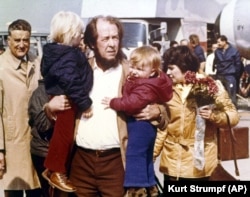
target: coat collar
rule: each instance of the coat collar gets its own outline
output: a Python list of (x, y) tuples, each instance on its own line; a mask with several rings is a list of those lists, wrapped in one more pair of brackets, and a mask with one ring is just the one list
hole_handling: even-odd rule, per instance
[[(7, 48), (5, 52), (7, 54), (5, 55), (11, 58), (8, 58), (9, 63), (10, 61), (10, 66), (14, 68), (12, 69), (18, 70), (20, 68), (20, 64), (21, 64), (23, 60), (21, 60), (15, 57), (11, 52), (9, 48)], [(30, 71), (34, 66), (34, 62), (36, 57), (30, 53), (29, 53), (25, 56), (24, 61), (27, 61), (28, 67), (28, 71)]]

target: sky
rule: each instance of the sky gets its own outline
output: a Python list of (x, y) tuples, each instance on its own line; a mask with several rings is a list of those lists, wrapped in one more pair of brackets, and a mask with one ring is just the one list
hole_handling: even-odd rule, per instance
[[(33, 31), (44, 33), (48, 32), (49, 30), (50, 21), (55, 13), (61, 10), (69, 11), (73, 11), (85, 18), (91, 16), (101, 14), (101, 13), (110, 14), (118, 17), (126, 15), (126, 17), (138, 17), (143, 16), (154, 17), (161, 12), (163, 16), (171, 17), (186, 14), (191, 16), (187, 10), (191, 9), (192, 13), (192, 17), (198, 17), (205, 16), (202, 18), (207, 18), (211, 16), (215, 18), (217, 14), (226, 3), (232, 0), (135, 0), (64, 0), (0, 0), (0, 31), (7, 31), (7, 27), (10, 22), (19, 18), (25, 19), (29, 21), (33, 27)], [(201, 7), (205, 9), (200, 9)]]
[(31, 23), (33, 31), (40, 32), (49, 32), (50, 21), (55, 13), (62, 10), (69, 11), (67, 10), (73, 11), (80, 15), (81, 11), (82, 0), (0, 0), (0, 31), (7, 31), (7, 24), (19, 18), (25, 19)]

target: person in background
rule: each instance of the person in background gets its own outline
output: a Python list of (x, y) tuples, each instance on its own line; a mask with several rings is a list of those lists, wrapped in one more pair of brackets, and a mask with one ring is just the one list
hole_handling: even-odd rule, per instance
[[(52, 113), (49, 117), (44, 110), (44, 106), (48, 104), (50, 98), (45, 91), (44, 82), (42, 79), (38, 81), (38, 87), (34, 91), (29, 101), (28, 109), (29, 119), (29, 124), (31, 127), (31, 132), (32, 136), (30, 144), (30, 150), (33, 164), (38, 174), (39, 179), (41, 184), (42, 197), (50, 197), (49, 190), (50, 190), (50, 186), (46, 180), (42, 177), (42, 173), (45, 169), (44, 164), (45, 159), (47, 155), (49, 146), (49, 142), (53, 133), (54, 123), (56, 119), (56, 115)], [(51, 99), (52, 103), (50, 104), (56, 109), (53, 111), (62, 111), (66, 109), (64, 108), (66, 100), (63, 96), (58, 96), (60, 97), (55, 97)]]
[(171, 41), (170, 42), (170, 47), (177, 47), (179, 44), (177, 41), (173, 40)]
[(81, 37), (81, 38), (80, 42), (79, 47), (83, 53), (85, 53), (87, 49), (87, 47), (84, 42), (84, 34), (82, 32)]
[(8, 28), (8, 47), (4, 53), (0, 57), (0, 119), (0, 169), (4, 169), (5, 173), (0, 181), (0, 189), (4, 190), (4, 195), (7, 197), (23, 197), (25, 192), (25, 197), (37, 197), (41, 195), (39, 180), (31, 159), (30, 148), (31, 129), (28, 123), (28, 104), (31, 94), (38, 86), (37, 82), (40, 77), (40, 59), (33, 54), (29, 53), (30, 46), (31, 26), (26, 20), (21, 19), (17, 19), (10, 24)]
[(182, 45), (186, 46), (189, 46), (189, 40), (187, 39), (184, 39), (180, 40), (180, 45), (184, 46)]
[(84, 53), (80, 50), (79, 46), (84, 26), (82, 20), (76, 13), (61, 11), (54, 15), (51, 22), (50, 33), (49, 37), (52, 42), (45, 45), (43, 49), (43, 54), (41, 66), (41, 71), (44, 81), (46, 92), (51, 97), (64, 94), (69, 98), (72, 108), (58, 113), (55, 115), (57, 116), (52, 137), (50, 141), (49, 150), (44, 163), (46, 169), (42, 174), (44, 178), (48, 180), (51, 185), (65, 192), (73, 192), (77, 189), (68, 178), (68, 168), (70, 161), (70, 156), (74, 141), (74, 129), (76, 114), (77, 112), (81, 113), (86, 118), (90, 118), (92, 115), (92, 108), (91, 110), (92, 101), (88, 94), (92, 87), (93, 81), (93, 72)]
[(84, 54), (85, 54), (88, 59), (94, 56), (93, 51), (89, 49), (89, 47), (85, 45), (84, 40), (84, 34), (81, 35), (81, 40), (79, 46), (79, 47)]
[(49, 185), (47, 181), (42, 177), (42, 173), (45, 169), (44, 165), (44, 161), (47, 154), (49, 145), (49, 141), (52, 135), (53, 131), (53, 125), (54, 120), (49, 120), (43, 110), (43, 105), (49, 101), (49, 96), (46, 94), (43, 80), (39, 80), (37, 89), (35, 89), (29, 101), (28, 109), (29, 119), (29, 124), (31, 127), (31, 132), (32, 136), (30, 144), (30, 150), (33, 164), (38, 174), (39, 179), (41, 184), (42, 193), (42, 197), (49, 197)]
[(5, 47), (2, 45), (0, 45), (0, 55), (5, 52)]
[(222, 35), (218, 37), (217, 42), (218, 47), (215, 51), (214, 65), (216, 65), (216, 77), (221, 80), (223, 84), (228, 92), (230, 97), (235, 105), (236, 107), (237, 105), (237, 99), (236, 95), (238, 90), (239, 85), (238, 80), (240, 79), (242, 64), (241, 57), (239, 51), (229, 43), (226, 36)]
[(206, 75), (210, 75), (212, 76), (216, 74), (216, 66), (214, 64), (214, 53), (218, 46), (217, 47), (217, 43), (212, 43), (212, 48), (211, 46), (212, 51), (207, 57), (206, 59), (205, 72)]
[(172, 83), (167, 75), (161, 71), (161, 56), (155, 49), (150, 46), (143, 46), (135, 49), (131, 54), (129, 60), (129, 73), (126, 81), (123, 87), (122, 97), (111, 98), (106, 96), (101, 102), (108, 108), (114, 109), (119, 112), (122, 111), (126, 113), (128, 117), (127, 126), (128, 124), (128, 144), (126, 152), (126, 162), (124, 186), (127, 190), (127, 197), (137, 196), (135, 195), (141, 192), (141, 196), (152, 196), (158, 197), (158, 192), (156, 184), (153, 159), (153, 151), (157, 128), (148, 121), (137, 121), (132, 115), (137, 113), (149, 104), (156, 103), (162, 104), (168, 101), (172, 98)]
[(205, 53), (203, 49), (200, 44), (199, 36), (195, 34), (191, 34), (189, 37), (189, 40), (190, 46), (194, 53), (197, 57), (200, 63), (199, 73), (203, 73), (205, 72), (205, 68), (206, 60)]
[[(239, 121), (239, 115), (227, 92), (219, 80), (215, 81), (219, 91), (215, 95), (215, 102), (221, 103), (211, 108), (210, 105), (206, 105), (201, 109), (197, 110), (197, 102), (200, 98), (189, 97), (190, 92), (193, 84), (186, 84), (185, 74), (189, 71), (195, 72), (197, 76), (201, 78), (206, 76), (197, 73), (200, 65), (194, 53), (186, 46), (179, 46), (171, 48), (164, 53), (164, 67), (168, 68), (167, 73), (173, 81), (173, 97), (170, 101), (166, 103), (166, 109), (169, 116), (169, 121), (165, 130), (158, 130), (154, 150), (154, 158), (161, 156), (159, 169), (164, 175), (164, 196), (168, 196), (167, 189), (170, 181), (202, 181), (207, 180), (217, 165), (218, 161), (217, 152), (217, 145), (216, 132), (218, 127), (227, 128), (227, 120), (225, 112), (228, 114), (232, 127), (236, 125)], [(204, 136), (197, 140), (196, 136), (197, 126), (196, 121), (198, 115), (205, 120), (205, 129)], [(199, 155), (201, 151), (203, 152), (203, 166), (196, 165), (194, 156), (198, 154)], [(202, 140), (204, 144), (204, 150), (198, 150), (195, 153), (195, 146)]]
[[(97, 16), (92, 18), (87, 26), (84, 34), (85, 38), (85, 43), (94, 51), (95, 57), (89, 60), (91, 62), (94, 73), (94, 84), (90, 96), (93, 101), (93, 116), (89, 119), (79, 116), (76, 121), (76, 144), (72, 162), (70, 168), (70, 179), (77, 188), (76, 193), (77, 196), (84, 196), (123, 197), (125, 193), (123, 185), (124, 179), (125, 155), (127, 140), (127, 129), (125, 115), (122, 113), (109, 110), (105, 110), (100, 100), (107, 95), (114, 97), (121, 96), (121, 89), (128, 71), (128, 64), (122, 51), (123, 28), (121, 23), (117, 18), (110, 16)], [(166, 123), (165, 121), (167, 116), (164, 106), (155, 104), (156, 105), (149, 105), (136, 115), (137, 120), (152, 120), (155, 125), (159, 128), (163, 128)], [(51, 111), (51, 104), (45, 106), (46, 111)]]
[(155, 48), (155, 50), (156, 48), (158, 52), (161, 52), (161, 49), (162, 47), (160, 43), (154, 42), (156, 43), (152, 43), (151, 46)]
[(240, 79), (239, 94), (244, 97), (246, 97), (246, 98), (250, 96), (250, 64), (246, 64), (248, 65), (245, 65), (243, 74), (242, 75)]

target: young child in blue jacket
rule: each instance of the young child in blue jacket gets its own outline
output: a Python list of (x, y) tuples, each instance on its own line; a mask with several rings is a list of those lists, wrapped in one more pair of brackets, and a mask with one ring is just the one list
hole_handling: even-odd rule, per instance
[(74, 185), (68, 180), (67, 170), (70, 160), (70, 154), (73, 146), (75, 118), (78, 112), (82, 113), (85, 118), (91, 117), (92, 113), (91, 107), (92, 101), (89, 96), (89, 93), (93, 84), (93, 72), (84, 53), (80, 50), (79, 46), (84, 27), (83, 22), (79, 16), (72, 12), (59, 11), (53, 18), (51, 22), (50, 35), (51, 43), (46, 44), (43, 49), (43, 54), (41, 66), (41, 72), (45, 82), (46, 93), (52, 97), (58, 95), (66, 95), (70, 102), (71, 108), (64, 111), (57, 112), (53, 135), (50, 141), (49, 151), (44, 164), (46, 169), (43, 173), (43, 177), (48, 180), (51, 185), (65, 192), (74, 192), (76, 189)]

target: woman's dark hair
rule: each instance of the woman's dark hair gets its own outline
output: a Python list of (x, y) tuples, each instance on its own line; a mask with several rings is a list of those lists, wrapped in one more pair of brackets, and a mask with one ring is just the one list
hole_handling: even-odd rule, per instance
[(168, 65), (175, 65), (179, 67), (182, 72), (183, 73), (184, 73), (189, 70), (195, 72), (197, 72), (200, 66), (199, 60), (198, 60), (196, 56), (188, 46), (179, 46), (175, 47), (172, 47), (166, 50), (163, 55), (163, 71), (167, 73)]

